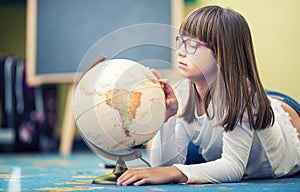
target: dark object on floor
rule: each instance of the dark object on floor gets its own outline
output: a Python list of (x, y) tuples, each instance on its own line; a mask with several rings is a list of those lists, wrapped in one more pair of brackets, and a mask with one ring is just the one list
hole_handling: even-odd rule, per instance
[(56, 123), (56, 95), (57, 93), (55, 85), (47, 85), (35, 87), (29, 87), (26, 82), (26, 75), (25, 64), (23, 60), (13, 56), (0, 56), (0, 152), (48, 151), (55, 148), (55, 144), (53, 136)]

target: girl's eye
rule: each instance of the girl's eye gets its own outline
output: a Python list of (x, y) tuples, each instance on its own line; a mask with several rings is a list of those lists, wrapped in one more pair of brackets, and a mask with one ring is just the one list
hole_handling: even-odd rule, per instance
[(187, 40), (186, 42), (187, 46), (188, 46), (192, 48), (196, 48), (197, 46), (197, 42), (191, 40)]

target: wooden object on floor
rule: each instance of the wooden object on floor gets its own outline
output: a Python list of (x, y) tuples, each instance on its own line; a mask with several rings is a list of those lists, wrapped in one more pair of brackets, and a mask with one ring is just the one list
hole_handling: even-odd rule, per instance
[(75, 122), (73, 116), (72, 106), (73, 100), (73, 85), (71, 85), (68, 89), (65, 108), (64, 117), (62, 125), (61, 139), (60, 144), (60, 148), (59, 150), (60, 154), (65, 155), (69, 155), (72, 151), (73, 143), (75, 132)]

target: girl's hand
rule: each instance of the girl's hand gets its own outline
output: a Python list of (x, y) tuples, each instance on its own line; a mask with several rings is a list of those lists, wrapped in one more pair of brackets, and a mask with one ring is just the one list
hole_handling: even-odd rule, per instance
[(129, 169), (124, 173), (117, 179), (117, 184), (120, 185), (125, 186), (133, 184), (135, 186), (137, 186), (147, 184), (155, 184), (176, 183), (183, 183), (187, 181), (187, 177), (180, 171), (174, 166), (171, 166), (167, 167), (158, 167), (152, 168), (146, 167), (131, 169)]
[(178, 107), (178, 101), (174, 93), (173, 89), (171, 85), (167, 79), (163, 79), (162, 77), (156, 70), (152, 69), (153, 74), (157, 77), (164, 91), (166, 99), (166, 114), (164, 122), (167, 122), (169, 118), (173, 116), (177, 113)]

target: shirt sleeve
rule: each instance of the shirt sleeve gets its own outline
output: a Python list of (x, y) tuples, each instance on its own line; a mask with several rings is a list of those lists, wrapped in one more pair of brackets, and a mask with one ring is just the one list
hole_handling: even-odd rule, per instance
[(188, 177), (187, 183), (210, 183), (233, 182), (240, 181), (245, 171), (252, 143), (253, 137), (253, 132), (246, 126), (238, 126), (232, 131), (223, 133), (223, 141), (222, 154), (221, 158), (216, 160), (205, 163), (200, 164), (190, 165), (174, 164), (180, 171)]
[[(163, 124), (160, 130), (156, 135), (153, 140), (150, 155), (150, 164), (153, 166), (168, 166), (172, 165), (176, 163), (184, 164), (186, 160), (187, 146), (190, 139), (189, 137), (182, 118), (177, 118), (175, 114), (174, 116), (169, 118), (167, 122)], [(185, 104), (188, 97), (188, 93), (189, 85), (187, 80), (180, 82), (174, 86), (174, 92), (177, 98), (179, 103), (179, 107), (178, 111), (180, 111)]]
[(187, 146), (189, 139), (188, 134), (185, 129), (183, 124), (182, 124), (180, 119), (176, 118), (176, 116), (173, 116), (164, 124), (158, 133), (154, 138), (151, 149), (150, 158), (150, 164), (153, 166), (168, 166), (172, 165), (176, 163), (184, 164), (186, 160)]

